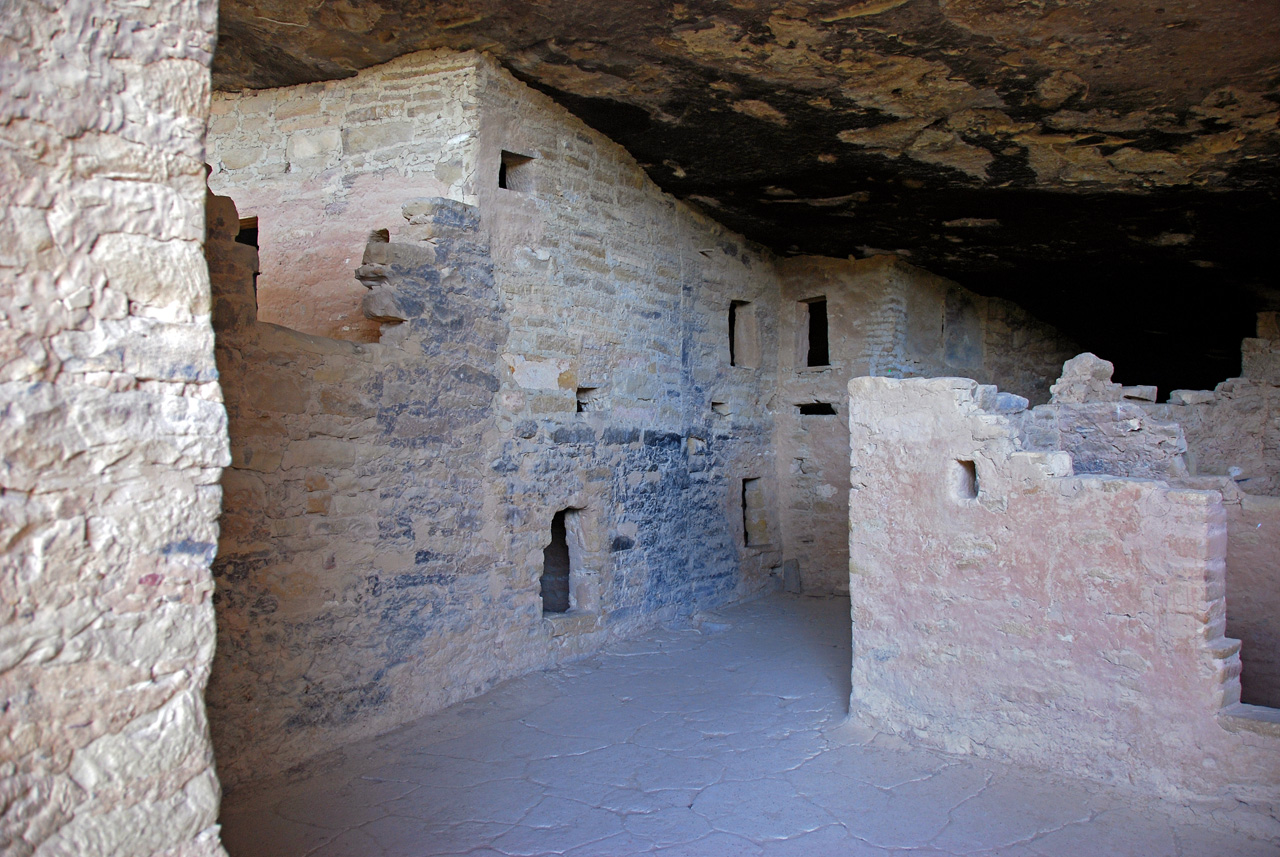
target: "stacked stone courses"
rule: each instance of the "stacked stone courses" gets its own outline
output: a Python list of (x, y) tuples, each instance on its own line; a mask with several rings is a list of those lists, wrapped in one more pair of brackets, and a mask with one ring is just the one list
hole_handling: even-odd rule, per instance
[(213, 2), (158, 2), (144, 5), (73, 0), (57, 4), (9, 3), (0, 19), (5, 43), (0, 90), (0, 433), (0, 605), (0, 853), (9, 854), (221, 855), (215, 820), (219, 796), (202, 697), (215, 639), (209, 565), (216, 548), (220, 469), (228, 463), (226, 423), (214, 366), (208, 278), (203, 259), (204, 139), (216, 11)]

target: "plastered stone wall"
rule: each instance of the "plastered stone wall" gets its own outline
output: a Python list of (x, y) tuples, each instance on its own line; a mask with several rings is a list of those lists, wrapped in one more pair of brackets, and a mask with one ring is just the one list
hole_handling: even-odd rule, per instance
[(1202, 477), (1197, 481), (1222, 493), (1227, 517), (1228, 537), (1226, 581), (1227, 607), (1227, 635), (1241, 641), (1241, 700), (1248, 704), (1280, 708), (1280, 498), (1246, 493), (1230, 477)]
[(209, 136), (210, 189), (235, 201), (242, 218), (257, 217), (259, 233), (259, 318), (307, 333), (361, 342), (377, 341), (378, 326), (359, 311), (363, 291), (353, 277), (368, 237), (367, 222), (378, 222), (395, 231), (401, 227), (400, 209), (408, 198), (443, 197), (476, 203), (476, 66), (471, 56), (444, 51), (398, 59), (349, 79), (268, 90), (214, 94)]
[[(851, 377), (874, 375), (901, 377), (967, 374), (1037, 401), (1044, 401), (1064, 359), (1076, 352), (1073, 344), (1014, 305), (978, 296), (954, 283), (892, 257), (880, 256), (860, 261), (801, 257), (778, 262), (782, 285), (779, 333), (777, 428), (778, 481), (783, 491), (780, 513), (786, 538), (785, 559), (797, 565), (803, 590), (811, 593), (846, 592), (848, 556), (848, 439), (846, 385)], [(830, 366), (807, 367), (808, 300), (826, 298)], [(801, 414), (800, 404), (829, 403), (835, 414)]]
[[(232, 240), (238, 216), (227, 199), (212, 202), (209, 255), (218, 302), (218, 354), (230, 420), (234, 464), (223, 479), (227, 496), (217, 565), (220, 645), (209, 696), (220, 770), (229, 787), (277, 772), (304, 758), (478, 694), (499, 680), (590, 652), (610, 639), (774, 586), (780, 541), (745, 545), (742, 479), (765, 482), (769, 530), (779, 534), (771, 447), (778, 284), (762, 252), (657, 191), (626, 153), (481, 57), (468, 55), (477, 105), (447, 135), (477, 140), (475, 206), (457, 199), (405, 199), (394, 223), (370, 218), (357, 224), (362, 235), (388, 230), (357, 259), (367, 311), (383, 320), (378, 343), (354, 343), (300, 333), (256, 319), (252, 281), (256, 251)], [(538, 580), (555, 512), (576, 509), (570, 611), (544, 617)], [(733, 300), (753, 306), (759, 351), (755, 367), (729, 365), (728, 316)], [(514, 189), (497, 186), (503, 150), (526, 158)], [(418, 86), (435, 91), (440, 65), (423, 57)], [(336, 83), (364, 91), (367, 80)]]
[(58, 4), (7, 3), (0, 21), (6, 46), (0, 66), (0, 391), (0, 605), (0, 853), (11, 854), (222, 855), (215, 825), (219, 796), (202, 697), (215, 639), (209, 567), (216, 545), (220, 470), (228, 461), (225, 417), (216, 381), (207, 276), (203, 262), (204, 136), (216, 15), (212, 2), (139, 4), (72, 0)]
[[(1176, 487), (1152, 480), (1073, 474), (1069, 453), (1022, 451), (1017, 421), (996, 412), (996, 390), (970, 380), (860, 378), (849, 382), (853, 485), (850, 502), (851, 590), (854, 640), (852, 714), (872, 726), (955, 752), (1005, 757), (1041, 767), (1204, 800), (1214, 811), (1245, 805), (1257, 811), (1242, 824), (1274, 837), (1276, 784), (1280, 779), (1280, 736), (1224, 730), (1222, 710), (1239, 696), (1237, 641), (1225, 637), (1224, 568), (1227, 555), (1227, 518), (1219, 492)], [(972, 462), (976, 480), (965, 480), (963, 462)]]
[[(1071, 455), (1074, 472), (1164, 480), (1173, 484), (1219, 491), (1223, 496), (1228, 532), (1226, 583), (1228, 636), (1241, 640), (1242, 700), (1250, 704), (1280, 707), (1280, 499), (1245, 492), (1270, 485), (1266, 474), (1276, 471), (1266, 465), (1258, 434), (1249, 431), (1272, 420), (1267, 403), (1274, 389), (1269, 383), (1239, 379), (1242, 396), (1235, 398), (1233, 381), (1219, 386), (1220, 393), (1179, 391), (1172, 397), (1182, 404), (1156, 405), (1154, 387), (1124, 387), (1111, 381), (1113, 365), (1089, 353), (1069, 360), (1053, 390), (1052, 402), (1019, 415), (1022, 447), (1027, 450), (1064, 450)], [(1195, 427), (1194, 441), (1223, 472), (1235, 467), (1236, 477), (1193, 474), (1197, 459), (1179, 424), (1170, 417), (1190, 419)], [(1225, 464), (1249, 453), (1258, 454), (1256, 470)]]

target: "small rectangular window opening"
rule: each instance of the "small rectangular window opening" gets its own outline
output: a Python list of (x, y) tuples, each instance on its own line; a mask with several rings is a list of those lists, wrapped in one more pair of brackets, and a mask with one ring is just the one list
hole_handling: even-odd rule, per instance
[[(259, 221), (257, 216), (250, 216), (239, 219), (239, 229), (235, 238), (235, 242), (252, 247), (257, 251), (259, 248)], [(253, 288), (255, 307), (257, 309), (258, 293), (258, 281), (260, 272), (255, 265), (253, 276)]]
[(255, 216), (249, 217), (241, 218), (239, 222), (239, 230), (235, 238), (235, 242), (258, 248), (259, 246), (258, 240), (259, 236), (258, 218)]
[(802, 403), (797, 405), (800, 415), (836, 415), (837, 412), (832, 404), (824, 402), (816, 402), (812, 403)]
[(763, 479), (758, 478), (744, 478), (742, 482), (742, 506), (744, 545), (753, 546), (768, 544), (770, 540)]
[(566, 515), (575, 510), (565, 509), (555, 513), (551, 526), (551, 542), (544, 550), (544, 567), (540, 582), (543, 608), (544, 614), (568, 612), (570, 605), (570, 586), (571, 564), (567, 532)]
[(503, 150), (501, 154), (498, 181), (499, 188), (524, 193), (533, 192), (533, 171), (531, 165), (534, 158)]
[(826, 298), (818, 298), (806, 302), (807, 312), (807, 331), (806, 366), (830, 366), (827, 303)]
[(576, 395), (576, 411), (580, 413), (591, 411), (605, 410), (605, 396), (603, 388), (595, 387), (578, 387)]
[(954, 460), (951, 470), (953, 492), (957, 499), (968, 500), (977, 499), (979, 492), (979, 486), (978, 477), (974, 460)]

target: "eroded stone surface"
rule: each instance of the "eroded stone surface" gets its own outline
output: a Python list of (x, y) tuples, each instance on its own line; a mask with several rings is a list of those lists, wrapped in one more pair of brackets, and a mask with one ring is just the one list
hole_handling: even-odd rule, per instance
[(226, 428), (213, 358), (208, 279), (202, 259), (203, 146), (216, 9), (212, 2), (12, 2), (0, 16), (4, 48), (0, 66), (0, 582), (0, 852), (16, 857), (37, 854), (222, 855), (214, 823), (219, 798), (202, 697), (212, 655), (214, 625), (209, 567), (216, 545), (220, 471), (228, 462)]
[[(279, 780), (229, 798), (221, 820), (232, 857), (432, 855), (655, 855), (793, 857), (908, 854), (935, 855), (1181, 854), (1187, 857), (1274, 855), (1278, 845), (1224, 830), (1208, 817), (1129, 792), (987, 761), (906, 748), (888, 737), (852, 726), (845, 719), (849, 649), (847, 600), (778, 596), (723, 610), (710, 626), (665, 628), (558, 670), (525, 676), (382, 738), (355, 744), (295, 771), (291, 780)], [(690, 741), (652, 741), (655, 731), (693, 736)], [(579, 742), (584, 727), (596, 736), (588, 745)]]

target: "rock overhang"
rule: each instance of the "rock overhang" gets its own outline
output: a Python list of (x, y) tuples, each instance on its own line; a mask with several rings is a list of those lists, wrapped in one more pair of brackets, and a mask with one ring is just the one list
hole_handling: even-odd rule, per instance
[(979, 291), (1017, 301), (1117, 362), (1121, 377), (1198, 387), (1235, 373), (1235, 344), (1252, 324), (1253, 313), (1277, 302), (1269, 245), (1280, 226), (1280, 19), (1273, 4), (1196, 4), (1006, 3), (989, 0), (908, 0), (642, 3), (554, 2), (511, 5), (483, 0), (412, 7), (392, 0), (302, 8), (261, 0), (227, 0), (223, 5), (214, 83), (221, 88), (269, 87), (342, 77), (412, 50), (435, 47), (487, 50), (523, 80), (546, 92), (631, 151), (660, 186), (779, 253), (867, 256), (890, 251)]

